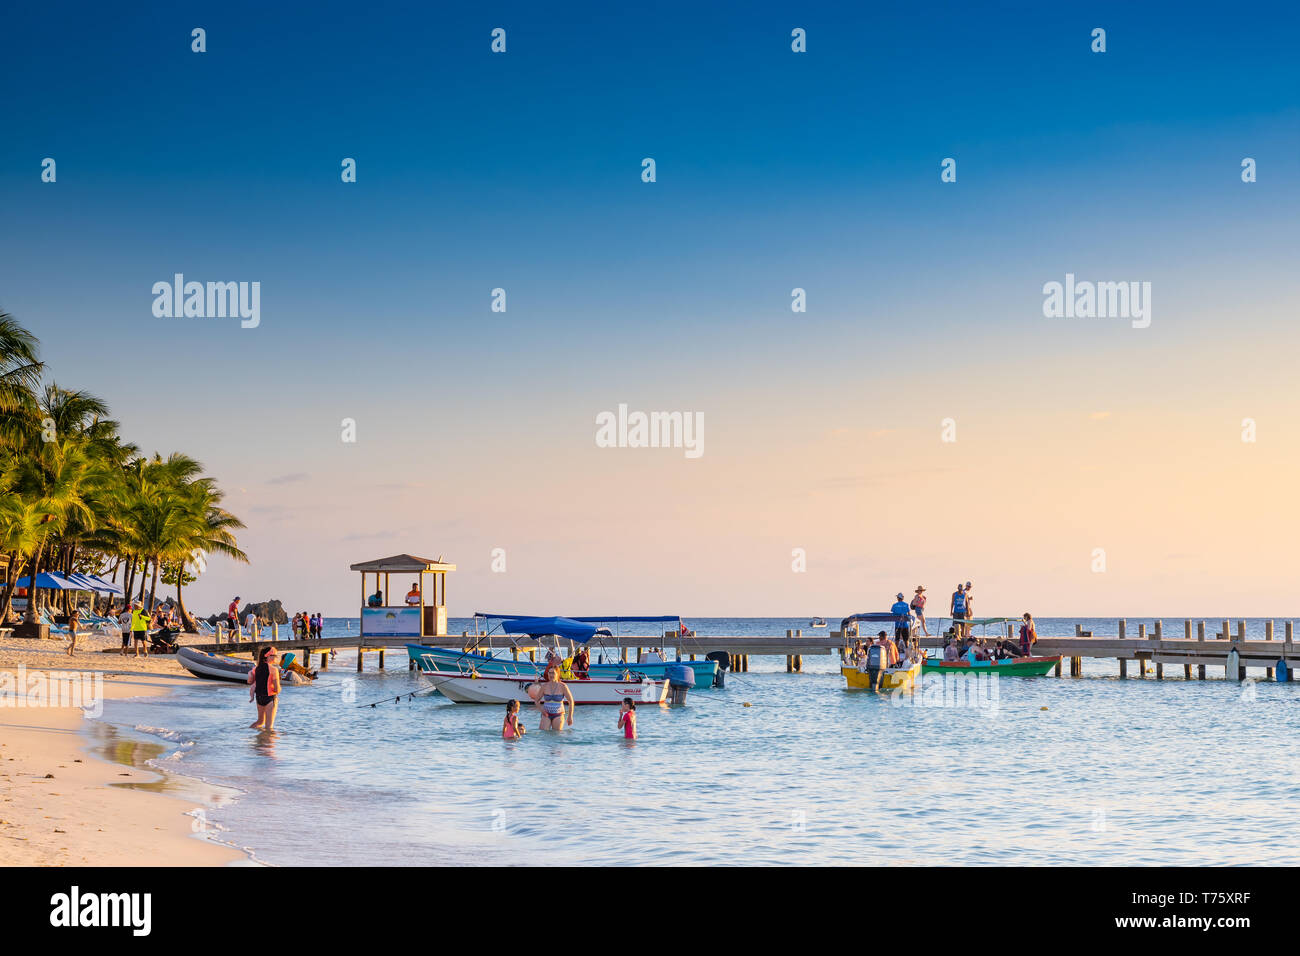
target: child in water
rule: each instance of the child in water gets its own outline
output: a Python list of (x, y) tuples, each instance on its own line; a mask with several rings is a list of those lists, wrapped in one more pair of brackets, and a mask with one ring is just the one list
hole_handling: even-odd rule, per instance
[(519, 710), (519, 700), (512, 700), (507, 703), (502, 735), (504, 739), (511, 739), (524, 736), (525, 728), (520, 724), (518, 716)]
[(634, 701), (630, 698), (625, 698), (621, 706), (618, 722), (618, 727), (624, 730), (626, 739), (636, 739), (636, 710)]

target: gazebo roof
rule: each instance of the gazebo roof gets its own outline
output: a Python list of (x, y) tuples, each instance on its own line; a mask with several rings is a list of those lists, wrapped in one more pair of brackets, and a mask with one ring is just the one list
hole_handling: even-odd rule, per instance
[(456, 571), (456, 565), (442, 562), (441, 557), (437, 560), (420, 557), (405, 553), (350, 565), (352, 571), (368, 573), (407, 573)]

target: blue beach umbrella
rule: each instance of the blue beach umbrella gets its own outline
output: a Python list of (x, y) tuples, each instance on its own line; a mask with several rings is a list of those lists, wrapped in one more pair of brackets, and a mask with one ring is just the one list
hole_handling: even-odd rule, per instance
[[(69, 580), (61, 575), (46, 572), (42, 572), (36, 575), (35, 587), (39, 589), (56, 590), (89, 590), (89, 588)], [(16, 586), (22, 588), (32, 588), (29, 577), (19, 578)]]

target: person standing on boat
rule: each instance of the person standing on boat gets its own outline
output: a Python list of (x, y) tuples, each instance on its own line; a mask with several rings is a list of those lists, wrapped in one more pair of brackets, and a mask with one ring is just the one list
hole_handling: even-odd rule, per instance
[(1023, 614), (1023, 622), (1019, 630), (1021, 655), (1026, 657), (1032, 656), (1032, 645), (1037, 642), (1036, 628), (1032, 616), (1028, 611)]
[(535, 704), (542, 713), (539, 730), (562, 730), (566, 725), (565, 705), (568, 706), (567, 724), (571, 727), (573, 723), (574, 699), (567, 685), (558, 679), (558, 668), (552, 664), (547, 664), (543, 680), (539, 686), (539, 695)]
[(868, 676), (868, 683), (871, 690), (878, 690), (882, 680), (884, 671), (889, 667), (892, 644), (887, 637), (886, 632), (882, 630), (878, 634), (876, 640), (869, 644), (865, 650), (862, 668)]
[(967, 601), (963, 586), (960, 582), (950, 600), (950, 616), (953, 620), (954, 634), (958, 639), (968, 636), (969, 632), (964, 630), (965, 626), (963, 622), (966, 616)]
[(589, 679), (590, 659), (590, 651), (585, 645), (580, 647), (574, 656), (572, 664), (572, 670), (576, 679), (585, 680)]
[(894, 627), (895, 641), (901, 640), (905, 643), (910, 638), (911, 628), (911, 610), (903, 592), (898, 592), (896, 601), (891, 608), (891, 613), (894, 617)]
[(972, 592), (973, 588), (971, 581), (965, 582), (965, 618), (967, 622), (966, 628), (966, 632), (969, 637), (972, 625), (969, 622), (973, 620), (973, 596)]
[(925, 592), (926, 590), (924, 586), (918, 586), (915, 590), (914, 596), (911, 601), (910, 606), (922, 628), (925, 636), (929, 637), (928, 627), (925, 618), (924, 610), (927, 598)]

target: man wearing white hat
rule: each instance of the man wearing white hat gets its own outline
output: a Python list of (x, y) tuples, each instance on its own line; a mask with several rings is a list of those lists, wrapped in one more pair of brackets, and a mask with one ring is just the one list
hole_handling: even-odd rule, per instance
[(905, 644), (910, 639), (911, 627), (911, 609), (905, 598), (903, 592), (898, 592), (896, 602), (892, 605), (891, 610), (895, 622), (894, 626), (895, 642), (901, 637)]

